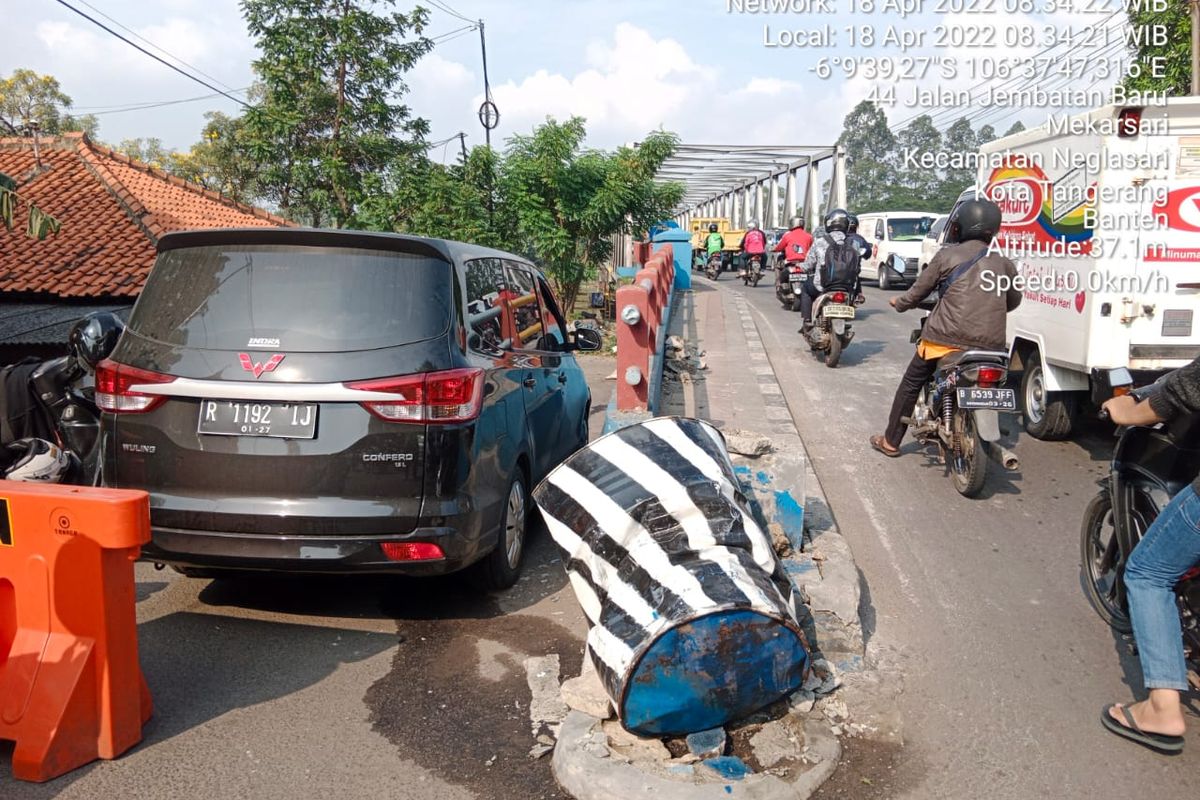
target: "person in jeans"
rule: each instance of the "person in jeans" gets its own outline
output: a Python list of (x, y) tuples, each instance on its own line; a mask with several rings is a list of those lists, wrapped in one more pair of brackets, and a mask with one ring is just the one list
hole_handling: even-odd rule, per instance
[(1011, 260), (989, 250), (1002, 222), (1001, 209), (986, 198), (964, 201), (956, 208), (947, 224), (949, 229), (948, 242), (956, 243), (940, 250), (906, 293), (888, 303), (902, 313), (914, 307), (936, 289), (941, 296), (925, 324), (917, 350), (897, 389), (884, 434), (869, 437), (871, 446), (888, 457), (900, 456), (899, 446), (908, 427), (902, 420), (912, 413), (921, 388), (934, 374), (939, 360), (953, 352), (964, 349), (1006, 350), (1006, 315), (1020, 305), (1022, 292), (1014, 287), (1002, 292), (997, 290), (1002, 278), (1007, 278), (1010, 288), (1018, 270)]
[[(1187, 670), (1174, 588), (1179, 579), (1200, 561), (1200, 477), (1178, 493), (1155, 520), (1129, 557), (1124, 574), (1129, 610), (1148, 699), (1137, 703), (1107, 705), (1101, 717), (1102, 724), (1112, 732), (1153, 749), (1168, 752), (1183, 751), (1185, 726), (1180, 694), (1188, 689)], [(1152, 425), (1179, 415), (1200, 413), (1200, 358), (1167, 376), (1160, 391), (1141, 403), (1129, 395), (1111, 399), (1104, 404), (1113, 422), (1122, 425)]]

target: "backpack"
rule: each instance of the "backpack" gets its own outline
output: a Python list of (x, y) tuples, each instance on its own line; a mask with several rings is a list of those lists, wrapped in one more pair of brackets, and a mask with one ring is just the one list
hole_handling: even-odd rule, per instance
[(854, 290), (860, 271), (860, 254), (851, 238), (847, 236), (842, 243), (838, 243), (828, 234), (825, 238), (828, 244), (821, 273), (823, 290), (839, 289)]

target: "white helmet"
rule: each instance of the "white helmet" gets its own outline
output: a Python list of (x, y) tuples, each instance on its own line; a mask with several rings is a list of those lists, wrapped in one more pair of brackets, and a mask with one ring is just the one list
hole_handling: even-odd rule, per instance
[(7, 447), (9, 455), (13, 460), (4, 477), (8, 480), (47, 483), (60, 483), (72, 464), (72, 457), (67, 451), (48, 441), (36, 438), (26, 438), (15, 441)]
[(755, 221), (750, 221), (748, 225), (748, 230), (752, 231), (758, 229), (758, 223)]

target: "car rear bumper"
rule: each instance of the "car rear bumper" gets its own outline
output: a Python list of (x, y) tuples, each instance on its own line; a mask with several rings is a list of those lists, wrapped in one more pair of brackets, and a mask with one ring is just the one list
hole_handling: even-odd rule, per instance
[[(233, 533), (152, 527), (152, 541), (142, 548), (141, 560), (182, 567), (261, 571), (328, 573), (385, 573), (427, 576), (446, 574), (463, 569), (484, 556), (497, 542), (497, 530), (483, 530), (480, 515), (472, 514), (452, 526), (422, 527), (403, 535), (299, 536)], [(440, 545), (445, 557), (438, 560), (412, 561), (391, 561), (384, 555), (382, 544), (391, 542), (426, 542)]]

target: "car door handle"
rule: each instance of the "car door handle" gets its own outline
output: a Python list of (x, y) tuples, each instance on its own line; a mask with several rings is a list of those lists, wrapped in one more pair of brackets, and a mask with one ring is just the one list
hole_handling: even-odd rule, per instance
[(561, 384), (566, 384), (568, 380), (566, 373), (559, 373), (558, 378), (558, 382)]
[(535, 388), (538, 382), (536, 378), (530, 377), (524, 379), (523, 384), (526, 388)]

